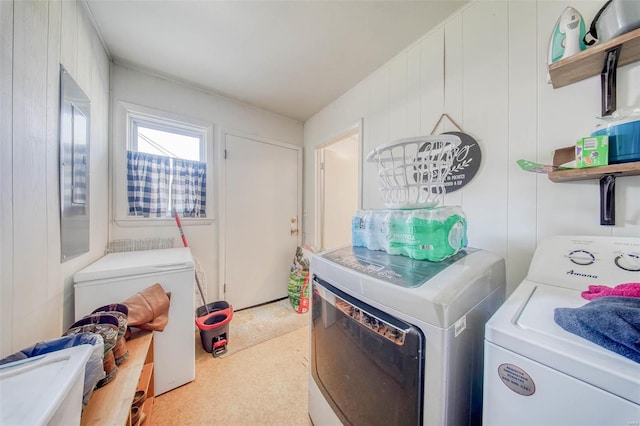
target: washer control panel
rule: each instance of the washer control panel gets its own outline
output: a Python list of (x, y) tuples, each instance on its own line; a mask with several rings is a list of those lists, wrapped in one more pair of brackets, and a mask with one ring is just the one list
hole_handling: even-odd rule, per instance
[(621, 254), (616, 257), (614, 261), (617, 266), (622, 269), (627, 271), (636, 272), (640, 271), (640, 256), (636, 254)]
[(640, 282), (640, 238), (624, 237), (604, 237), (556, 236), (545, 239), (539, 243), (531, 263), (527, 279), (533, 281), (559, 286), (583, 290), (593, 284), (614, 286), (618, 284), (632, 282)]
[(589, 265), (595, 263), (595, 255), (588, 251), (581, 249), (573, 250), (568, 254), (568, 258), (574, 263), (580, 265)]

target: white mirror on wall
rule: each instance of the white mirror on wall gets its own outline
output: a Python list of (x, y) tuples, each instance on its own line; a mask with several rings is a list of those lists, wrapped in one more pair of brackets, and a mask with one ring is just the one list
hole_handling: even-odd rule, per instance
[(60, 125), (59, 130), (60, 168), (61, 246), (61, 261), (64, 262), (81, 254), (89, 251), (89, 192), (90, 112), (90, 100), (61, 64), (60, 71)]

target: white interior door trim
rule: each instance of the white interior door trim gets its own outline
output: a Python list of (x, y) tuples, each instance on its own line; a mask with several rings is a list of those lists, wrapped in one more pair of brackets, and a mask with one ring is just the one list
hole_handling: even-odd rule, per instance
[(314, 177), (315, 183), (315, 214), (314, 239), (315, 243), (319, 248), (322, 239), (321, 230), (322, 232), (323, 208), (324, 180), (322, 174), (322, 163), (324, 159), (322, 157), (324, 148), (352, 134), (357, 133), (358, 137), (357, 143), (358, 147), (358, 190), (357, 203), (358, 209), (362, 209), (363, 201), (363, 163), (365, 160), (363, 150), (363, 145), (364, 118), (360, 118), (358, 121), (329, 139), (327, 141), (316, 146), (314, 155), (315, 163)]
[(218, 275), (218, 300), (225, 300), (226, 266), (226, 177), (226, 164), (225, 160), (226, 140), (227, 135), (231, 135), (291, 149), (297, 151), (297, 206), (298, 228), (297, 243), (300, 247), (302, 243), (303, 218), (302, 214), (303, 206), (302, 193), (303, 183), (303, 146), (292, 144), (258, 136), (249, 133), (222, 127), (218, 127), (217, 150), (217, 156), (218, 160), (217, 167), (218, 195), (217, 206), (218, 214), (218, 234), (219, 238), (218, 249), (219, 274)]

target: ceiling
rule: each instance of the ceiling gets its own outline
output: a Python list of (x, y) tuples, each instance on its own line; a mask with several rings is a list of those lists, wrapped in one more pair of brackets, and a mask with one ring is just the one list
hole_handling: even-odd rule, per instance
[(114, 62), (130, 66), (185, 83), (253, 105), (299, 121), (305, 121), (324, 107), (368, 76), (463, 5), (470, 0), (321, 1), (171, 0), (85, 0), (107, 49)]

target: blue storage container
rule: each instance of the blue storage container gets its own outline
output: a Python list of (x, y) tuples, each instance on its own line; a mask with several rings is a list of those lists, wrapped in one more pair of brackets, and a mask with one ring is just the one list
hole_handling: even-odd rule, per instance
[(605, 135), (609, 135), (609, 164), (622, 163), (629, 162), (640, 161), (640, 118), (633, 118), (610, 123), (608, 126), (593, 132), (591, 136)]

